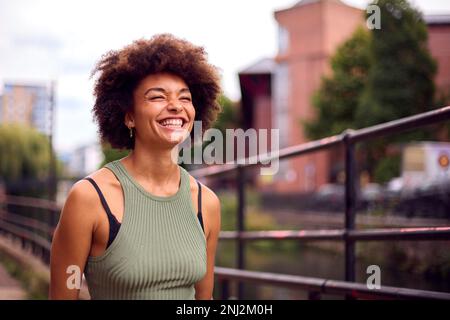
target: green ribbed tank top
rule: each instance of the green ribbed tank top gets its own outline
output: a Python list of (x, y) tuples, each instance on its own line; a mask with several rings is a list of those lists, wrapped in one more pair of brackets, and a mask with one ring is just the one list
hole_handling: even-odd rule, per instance
[(157, 196), (149, 193), (130, 175), (118, 159), (104, 166), (113, 172), (121, 184), (124, 197), (124, 212), (121, 225), (116, 237), (102, 255), (94, 257), (89, 255), (84, 271), (91, 299), (195, 299), (195, 291), (194, 284), (203, 278), (206, 273), (206, 240), (192, 203), (189, 178), (188, 172), (180, 166), (181, 183), (177, 192), (173, 195), (166, 197)]

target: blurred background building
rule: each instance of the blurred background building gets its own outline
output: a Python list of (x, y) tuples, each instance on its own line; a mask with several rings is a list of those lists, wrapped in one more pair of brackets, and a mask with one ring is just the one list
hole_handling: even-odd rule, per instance
[(62, 176), (58, 181), (58, 187), (56, 197), (56, 202), (62, 205), (66, 199), (67, 195), (74, 183), (78, 180), (99, 169), (100, 164), (104, 161), (104, 155), (102, 151), (101, 146), (98, 142), (92, 142), (92, 143), (80, 146), (69, 152), (61, 153), (59, 157), (64, 167)]
[(88, 174), (94, 171), (98, 170), (99, 166), (102, 162), (104, 157), (99, 143), (93, 143), (77, 147), (72, 152), (62, 155), (61, 157), (66, 169), (66, 175), (70, 176), (79, 177), (83, 177)]
[(51, 101), (54, 89), (51, 84), (47, 83), (32, 84), (16, 83), (7, 83), (4, 84), (2, 96), (0, 98), (0, 124), (15, 123), (30, 126), (47, 135), (51, 134), (52, 127), (51, 123), (52, 117)]
[[(274, 13), (279, 26), (278, 41), (278, 55), (260, 60), (247, 68), (239, 72), (239, 77), (242, 99), (242, 110), (245, 128), (267, 129), (278, 128), (280, 135), (280, 148), (308, 142), (302, 129), (301, 121), (312, 119), (315, 115), (311, 101), (313, 93), (318, 90), (322, 77), (330, 72), (330, 59), (338, 46), (350, 37), (357, 27), (365, 25), (365, 11), (348, 5), (338, 0), (303, 0), (291, 7)], [(279, 172), (271, 178), (259, 175), (253, 176), (259, 187), (267, 191), (290, 192), (312, 192), (330, 181), (338, 168), (333, 167), (341, 156), (339, 152), (324, 151), (281, 162)], [(428, 44), (431, 55), (437, 61), (438, 67), (435, 82), (438, 91), (450, 88), (450, 15), (425, 15), (424, 19), (428, 28)]]

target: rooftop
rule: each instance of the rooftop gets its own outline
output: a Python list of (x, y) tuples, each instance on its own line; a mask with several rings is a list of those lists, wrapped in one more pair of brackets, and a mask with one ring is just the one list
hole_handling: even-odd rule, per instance
[(427, 15), (424, 15), (424, 19), (427, 24), (450, 24), (450, 14), (431, 14)]
[(239, 74), (268, 74), (273, 73), (274, 69), (275, 69), (276, 63), (272, 58), (263, 58), (241, 71), (240, 70)]

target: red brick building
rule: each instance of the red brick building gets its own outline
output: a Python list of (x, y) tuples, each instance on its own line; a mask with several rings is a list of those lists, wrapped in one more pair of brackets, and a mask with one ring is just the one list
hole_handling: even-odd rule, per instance
[(431, 54), (438, 64), (438, 68), (435, 82), (438, 92), (445, 92), (449, 93), (450, 89), (450, 15), (429, 15), (424, 17), (428, 27), (428, 44)]
[[(276, 57), (261, 60), (239, 73), (242, 98), (242, 109), (245, 128), (267, 129), (276, 128), (280, 130), (280, 148), (304, 143), (308, 141), (303, 132), (301, 125), (301, 120), (309, 120), (315, 116), (311, 101), (312, 94), (319, 88), (322, 76), (330, 72), (329, 62), (337, 47), (350, 36), (359, 25), (365, 26), (365, 16), (363, 11), (345, 4), (338, 0), (303, 0), (290, 8), (275, 12), (275, 18), (279, 25), (279, 51)], [(306, 192), (313, 191), (330, 180), (338, 171), (336, 156), (327, 150), (280, 162), (279, 173), (271, 177), (255, 176), (260, 189), (282, 192)], [(429, 31), (429, 45), (431, 53), (438, 63), (436, 82), (439, 90), (450, 89), (450, 16), (426, 16)]]

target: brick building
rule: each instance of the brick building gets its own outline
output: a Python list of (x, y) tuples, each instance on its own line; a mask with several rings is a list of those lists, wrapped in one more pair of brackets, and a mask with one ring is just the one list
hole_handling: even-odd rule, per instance
[(6, 83), (3, 88), (3, 94), (0, 98), (0, 124), (15, 123), (30, 126), (47, 135), (49, 135), (51, 131), (51, 98), (53, 89), (50, 85), (44, 84), (38, 84)]
[[(301, 127), (301, 121), (311, 119), (314, 115), (311, 99), (313, 93), (319, 88), (322, 76), (330, 72), (329, 62), (337, 47), (352, 35), (357, 26), (365, 26), (364, 12), (360, 9), (349, 6), (338, 0), (304, 0), (297, 3), (293, 7), (275, 12), (275, 18), (279, 26), (278, 41), (279, 45), (277, 57), (261, 60), (239, 73), (239, 77), (242, 97), (242, 108), (245, 128), (267, 129), (278, 128), (280, 133), (280, 148), (308, 142)], [(279, 173), (271, 177), (255, 175), (256, 182), (262, 190), (282, 192), (311, 192), (336, 177), (339, 171), (337, 153), (328, 151), (320, 151), (312, 154), (281, 161)], [(450, 90), (450, 16), (444, 15), (425, 16), (428, 27), (429, 37), (429, 46), (432, 56), (438, 61), (438, 70), (436, 80), (438, 90)]]

